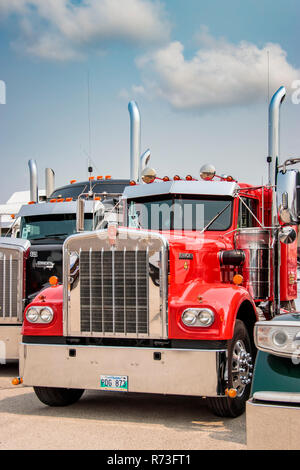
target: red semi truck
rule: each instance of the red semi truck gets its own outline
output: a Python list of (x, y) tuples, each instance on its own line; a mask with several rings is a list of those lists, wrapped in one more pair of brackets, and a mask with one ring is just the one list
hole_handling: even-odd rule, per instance
[(281, 86), (270, 102), (269, 145), (269, 183), (259, 187), (237, 182), (232, 176), (218, 176), (211, 165), (202, 166), (199, 180), (190, 176), (157, 179), (155, 171), (147, 168), (135, 176), (123, 194), (124, 226), (109, 225), (108, 229), (72, 235), (65, 241), (63, 251), (64, 272), (62, 282), (42, 291), (25, 310), (20, 353), (20, 376), (26, 385), (33, 386), (37, 397), (49, 406), (62, 406), (76, 402), (86, 389), (199, 396), (207, 398), (207, 403), (217, 415), (235, 417), (243, 412), (250, 392), (255, 354), (253, 328), (257, 319), (270, 319), (283, 311), (293, 311), (297, 290), (297, 230), (299, 202), (297, 192), (299, 172), (289, 167), (296, 159), (279, 166), (279, 110), (286, 90)]

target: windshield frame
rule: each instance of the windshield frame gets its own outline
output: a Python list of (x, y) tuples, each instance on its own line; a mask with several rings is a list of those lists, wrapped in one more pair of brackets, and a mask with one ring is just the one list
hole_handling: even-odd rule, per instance
[[(130, 228), (129, 221), (129, 212), (130, 206), (132, 202), (141, 203), (149, 203), (164, 202), (168, 202), (172, 200), (172, 204), (173, 206), (175, 201), (193, 200), (194, 201), (200, 200), (201, 201), (209, 200), (218, 201), (223, 201), (227, 203), (227, 204), (231, 202), (231, 204), (225, 212), (230, 209), (230, 213), (228, 221), (228, 226), (225, 228), (210, 228), (214, 226), (214, 221), (204, 232), (225, 232), (231, 229), (233, 223), (234, 211), (234, 197), (226, 195), (218, 196), (201, 194), (197, 195), (185, 194), (165, 194), (154, 197), (152, 196), (130, 198), (126, 200), (125, 208), (125, 225)], [(147, 228), (150, 230), (158, 231), (161, 232), (165, 231), (184, 232), (201, 232), (210, 221), (210, 220), (207, 220), (203, 228), (191, 228), (187, 229), (181, 228), (182, 229), (176, 228), (174, 230), (174, 225), (172, 225), (172, 220), (174, 224), (174, 215), (171, 219), (171, 225), (168, 229), (158, 228)], [(142, 226), (141, 226), (139, 228), (146, 230), (148, 229)], [(220, 208), (220, 212), (225, 208)], [(216, 213), (211, 220), (217, 215)]]

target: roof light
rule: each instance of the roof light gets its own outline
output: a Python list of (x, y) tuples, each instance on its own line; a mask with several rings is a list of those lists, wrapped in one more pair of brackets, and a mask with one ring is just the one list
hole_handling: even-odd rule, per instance
[(103, 178), (103, 176), (97, 176), (97, 180), (102, 180)]
[(68, 197), (64, 200), (67, 202), (71, 202), (73, 200), (72, 197)]
[(101, 197), (99, 196), (95, 196), (94, 199), (96, 201), (101, 201)]
[(226, 178), (226, 182), (227, 181), (231, 182), (235, 180), (234, 179), (232, 176), (227, 176)]
[(31, 205), (37, 203), (34, 201), (29, 201), (28, 204)]
[(142, 171), (141, 176), (141, 178), (144, 183), (149, 184), (155, 181), (156, 177), (156, 172), (154, 169), (147, 167)]
[(70, 183), (71, 184), (77, 183), (75, 182), (78, 180), (73, 179), (75, 180), (71, 180)]
[(175, 180), (173, 181), (177, 181), (182, 179), (181, 178), (179, 175), (175, 175), (173, 179)]
[(15, 219), (15, 214), (11, 214), (11, 219)]
[(64, 202), (64, 198), (58, 198), (57, 200), (57, 204), (58, 203)]
[(190, 181), (194, 179), (191, 175), (187, 175), (186, 178), (187, 181)]
[(89, 176), (89, 181), (91, 181), (95, 179), (92, 175), (90, 178)]
[(129, 184), (131, 185), (129, 186), (133, 186), (136, 185), (136, 181), (132, 180), (131, 180)]
[(168, 182), (166, 181), (170, 181), (170, 178), (168, 176), (164, 176), (163, 179), (163, 181)]
[(56, 203), (57, 201), (57, 199), (50, 199), (50, 203)]
[(105, 178), (105, 180), (109, 180), (113, 177), (110, 175), (106, 175)]
[(200, 177), (204, 180), (208, 181), (213, 179), (216, 173), (216, 170), (214, 166), (210, 164), (206, 164), (202, 166), (200, 170)]

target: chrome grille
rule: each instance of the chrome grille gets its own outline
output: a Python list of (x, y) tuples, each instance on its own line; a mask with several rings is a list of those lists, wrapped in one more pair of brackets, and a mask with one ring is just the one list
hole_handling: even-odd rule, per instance
[(81, 251), (80, 256), (80, 326), (82, 332), (138, 334), (147, 334), (149, 330), (148, 317), (148, 251), (131, 251), (125, 250), (97, 251)]
[(18, 301), (17, 288), (16, 288), (18, 280), (18, 261), (12, 258), (12, 255), (7, 255), (1, 252), (2, 256), (0, 260), (0, 317), (6, 318), (13, 317), (17, 317), (17, 309)]

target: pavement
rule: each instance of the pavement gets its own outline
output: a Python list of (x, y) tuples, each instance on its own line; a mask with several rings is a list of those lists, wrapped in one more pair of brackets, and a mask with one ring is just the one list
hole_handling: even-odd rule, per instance
[(122, 450), (246, 450), (246, 432), (245, 415), (234, 419), (220, 418), (213, 415), (205, 405), (205, 401), (194, 397), (186, 397), (92, 391), (85, 392), (81, 400), (72, 406), (61, 408), (47, 407), (38, 400), (32, 388), (21, 385), (15, 387), (11, 383), (11, 378), (18, 376), (17, 364), (0, 365), (0, 450), (16, 449), (43, 450), (51, 449)]

